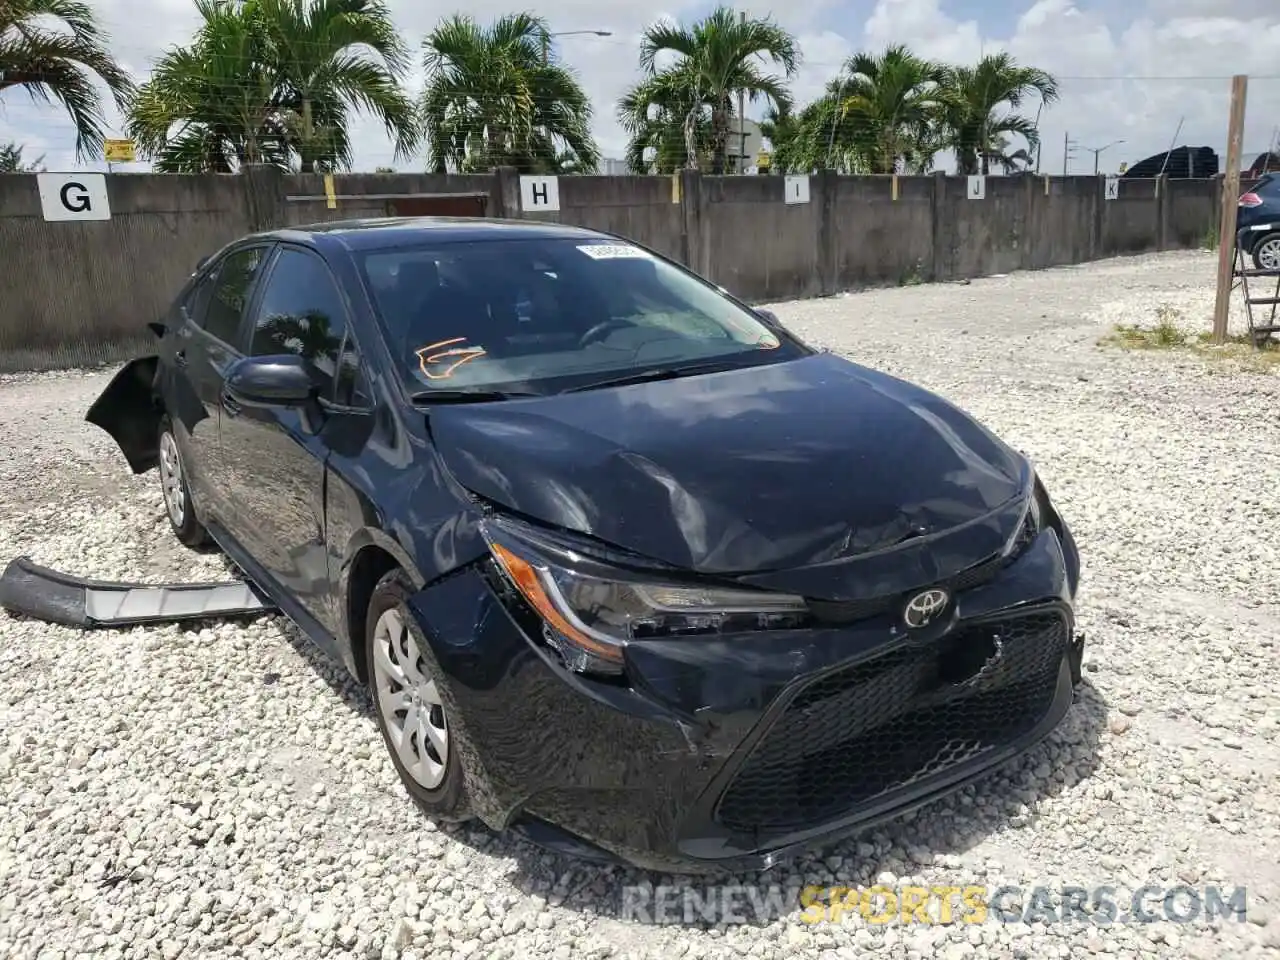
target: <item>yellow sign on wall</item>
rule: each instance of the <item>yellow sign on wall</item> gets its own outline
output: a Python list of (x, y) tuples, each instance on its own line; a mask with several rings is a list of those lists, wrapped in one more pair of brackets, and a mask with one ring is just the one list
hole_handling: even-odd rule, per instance
[(136, 158), (135, 148), (133, 142), (127, 139), (107, 139), (104, 143), (105, 160), (109, 163), (130, 163), (135, 162)]

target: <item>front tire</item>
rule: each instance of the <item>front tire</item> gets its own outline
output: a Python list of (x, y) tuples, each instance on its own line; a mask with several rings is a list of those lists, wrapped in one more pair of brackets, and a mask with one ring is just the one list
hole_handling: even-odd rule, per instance
[(431, 817), (448, 822), (460, 822), (471, 818), (460, 761), (440, 689), (441, 680), (434, 665), (421, 654), (427, 642), (405, 609), (410, 590), (402, 572), (395, 570), (384, 576), (374, 588), (366, 616), (366, 666), (375, 719), (402, 783), (416, 804)]
[(158, 437), (159, 469), (166, 514), (174, 534), (184, 545), (194, 548), (201, 547), (209, 541), (207, 531), (198, 519), (187, 478), (187, 474), (171, 420), (167, 414), (161, 418)]

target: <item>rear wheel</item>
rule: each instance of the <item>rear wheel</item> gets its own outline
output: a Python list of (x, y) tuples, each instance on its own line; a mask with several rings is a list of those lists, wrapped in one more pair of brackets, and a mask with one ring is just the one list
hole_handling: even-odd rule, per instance
[(188, 483), (183, 460), (170, 418), (166, 414), (160, 421), (158, 444), (159, 454), (159, 470), (165, 507), (172, 530), (182, 543), (191, 547), (199, 547), (208, 541), (207, 531), (198, 519)]
[(459, 758), (435, 668), (422, 654), (427, 642), (404, 607), (410, 591), (402, 573), (396, 569), (383, 577), (374, 589), (366, 617), (366, 664), (376, 721), (400, 778), (411, 797), (429, 816), (446, 821), (461, 821), (471, 818)]
[(1264, 236), (1257, 241), (1252, 250), (1252, 258), (1256, 268), (1268, 270), (1280, 269), (1280, 232), (1274, 232)]

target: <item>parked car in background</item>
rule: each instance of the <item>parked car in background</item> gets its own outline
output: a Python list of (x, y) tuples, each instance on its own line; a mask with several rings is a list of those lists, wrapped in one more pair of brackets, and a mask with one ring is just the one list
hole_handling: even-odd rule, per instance
[(1237, 227), (1240, 249), (1251, 258), (1257, 269), (1280, 270), (1280, 174), (1268, 174), (1261, 179), (1247, 192), (1241, 195), (1238, 202)]
[(431, 816), (513, 828), (556, 849), (663, 870), (744, 869), (833, 839), (946, 794), (1028, 749), (1056, 726), (1070, 707), (1083, 656), (1072, 613), (1081, 570), (1075, 541), (1029, 461), (960, 410), (922, 388), (805, 345), (768, 312), (752, 308), (670, 260), (620, 238), (555, 223), (388, 218), (292, 228), (240, 239), (215, 255), (184, 286), (161, 325), (158, 355), (131, 361), (93, 405), (88, 418), (114, 435), (135, 473), (158, 467), (170, 525), (186, 545), (211, 539), (318, 645), (368, 687), (377, 723), (407, 793)]

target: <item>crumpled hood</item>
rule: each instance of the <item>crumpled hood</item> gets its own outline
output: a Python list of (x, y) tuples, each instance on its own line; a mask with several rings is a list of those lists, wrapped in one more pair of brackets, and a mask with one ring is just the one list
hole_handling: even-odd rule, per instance
[[(1023, 459), (964, 413), (926, 390), (828, 354), (763, 367), (542, 398), (436, 408), (429, 417), (442, 461), (460, 484), (488, 500), (539, 521), (592, 536), (662, 562), (705, 573), (750, 574), (828, 563), (962, 525), (990, 514), (1019, 495)], [(978, 555), (959, 563), (982, 560), (1002, 532), (993, 528), (973, 543)]]

